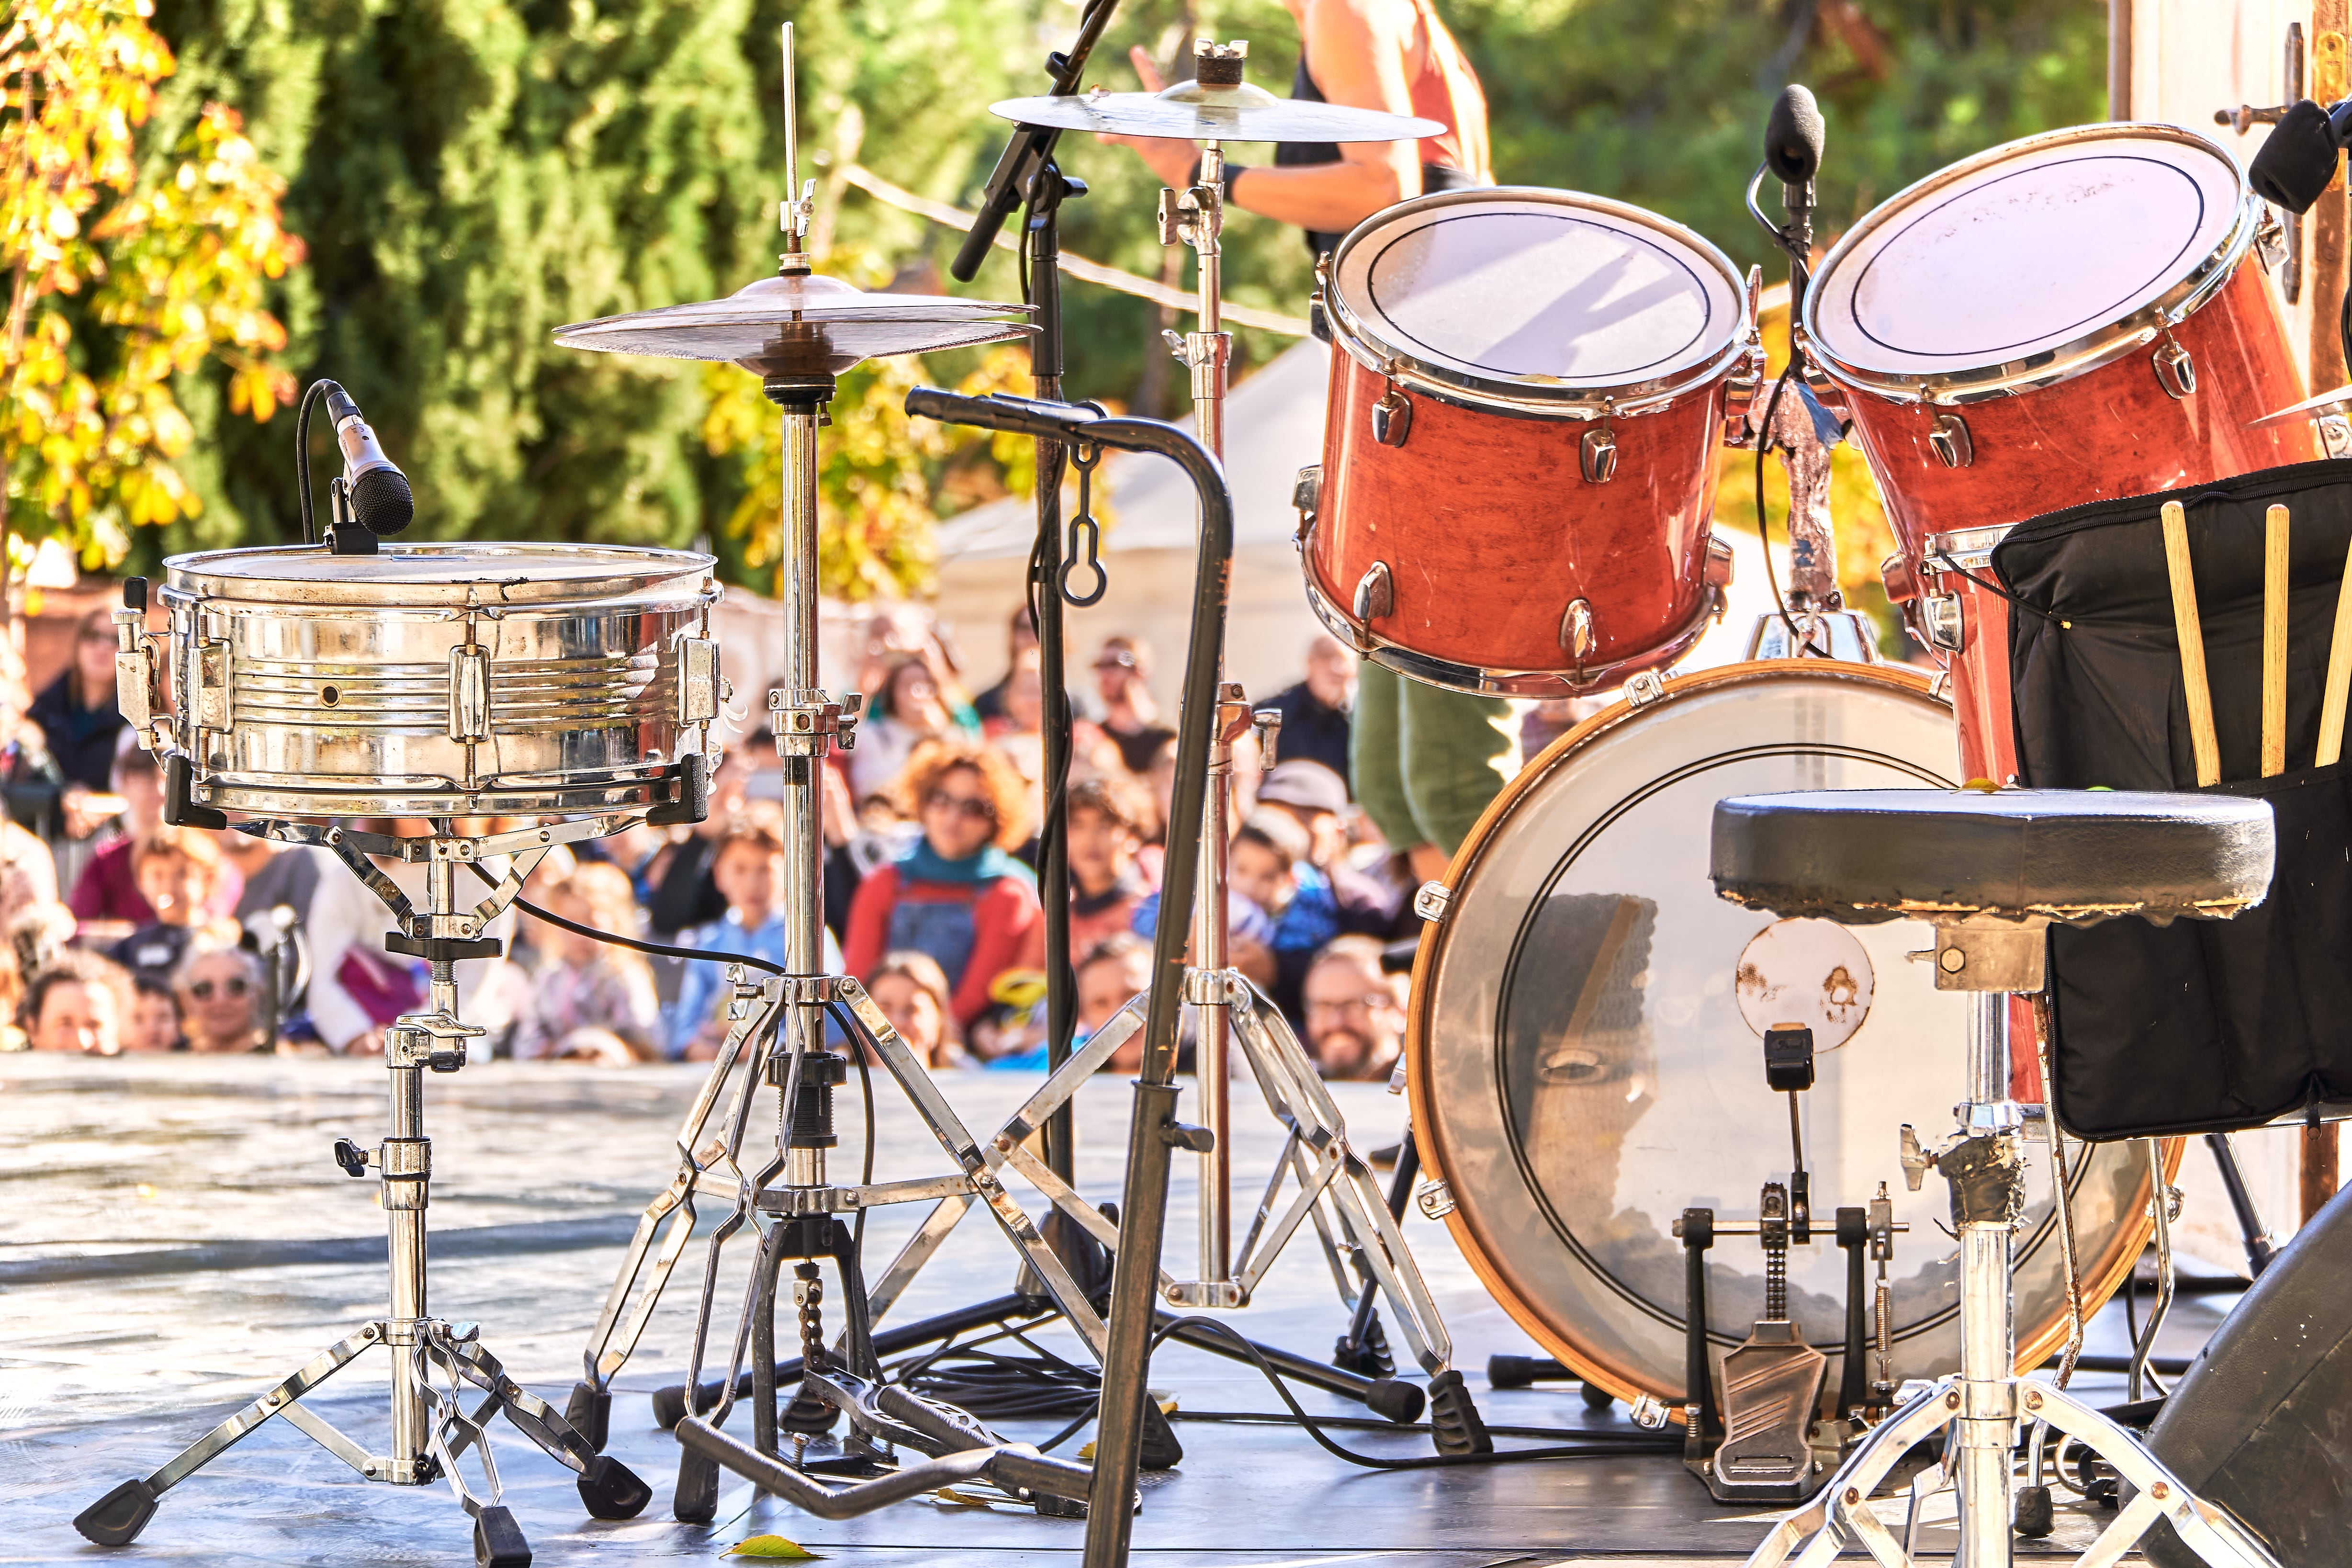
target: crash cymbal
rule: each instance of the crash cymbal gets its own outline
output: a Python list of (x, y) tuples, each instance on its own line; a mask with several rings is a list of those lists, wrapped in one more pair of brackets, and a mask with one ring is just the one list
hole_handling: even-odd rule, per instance
[(1209, 142), (1357, 142), (1414, 140), (1445, 133), (1449, 127), (1434, 121), (1319, 102), (1278, 99), (1255, 85), (1207, 86), (1186, 80), (1157, 93), (1115, 93), (1097, 89), (1083, 94), (1042, 96), (1005, 100), (991, 105), (991, 113), (1015, 122), (1068, 130)]
[(2266, 415), (2251, 423), (2255, 426), (2297, 418), (2305, 418), (2329, 411), (2352, 413), (2352, 384), (2318, 394), (2289, 407)]
[(1024, 320), (1031, 307), (935, 296), (866, 293), (839, 279), (810, 274), (787, 274), (760, 279), (729, 297), (604, 318), (555, 329), (557, 343), (585, 350), (690, 360), (730, 362), (764, 374), (838, 374), (865, 359), (947, 350), (1020, 338), (1036, 331)]

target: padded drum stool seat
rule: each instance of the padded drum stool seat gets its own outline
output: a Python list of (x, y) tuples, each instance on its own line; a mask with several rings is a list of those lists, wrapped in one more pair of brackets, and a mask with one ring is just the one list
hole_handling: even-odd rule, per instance
[(1712, 874), (1722, 897), (1790, 917), (1818, 917), (1854, 925), (1902, 918), (1974, 917), (2086, 922), (2126, 912), (2162, 921), (2181, 915), (2225, 917), (2261, 900), (2272, 879), (2273, 854), (2272, 811), (2263, 801), (2184, 794), (2011, 789), (2000, 791), (1821, 791), (1730, 798), (1717, 803), (1713, 821)]
[[(1803, 1507), (1781, 1519), (1750, 1557), (1748, 1568), (1825, 1568), (1846, 1546), (1864, 1545), (1884, 1568), (1912, 1568), (1913, 1531), (1899, 1542), (1870, 1510), (1868, 1500), (1907, 1450), (1948, 1427), (1947, 1458), (1958, 1495), (1959, 1568), (2011, 1568), (2015, 1449), (2025, 1421), (2064, 1432), (2116, 1470), (2131, 1493), (2081, 1561), (2111, 1564), (2159, 1519), (2210, 1568), (2275, 1568), (2276, 1559), (2241, 1523), (2184, 1486), (2130, 1435), (2071, 1393), (2017, 1375), (2011, 1247), (2023, 1210), (2022, 1108), (2009, 1094), (2011, 994), (2042, 990), (2048, 926), (2126, 916), (2228, 918), (2264, 898), (2273, 877), (2275, 827), (2266, 801), (2200, 795), (2052, 790), (1802, 792), (1719, 800), (1713, 817), (1710, 872), (1722, 898), (1788, 916), (1864, 925), (1908, 917), (1934, 923), (1937, 988), (1978, 993), (1965, 1056), (1967, 1091), (1956, 1136), (1930, 1153), (1909, 1125), (1900, 1129), (1899, 1161), (1914, 1191), (1935, 1168), (1950, 1183), (1952, 1226), (1959, 1240), (1960, 1370), (1916, 1394), (1859, 1441), (1835, 1477)], [(2037, 1436), (2033, 1445), (2039, 1535), (2051, 1530)]]

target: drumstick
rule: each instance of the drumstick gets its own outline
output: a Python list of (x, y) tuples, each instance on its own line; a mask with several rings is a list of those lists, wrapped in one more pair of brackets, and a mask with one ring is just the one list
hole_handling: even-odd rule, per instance
[(2289, 603), (2289, 514), (2286, 506), (2273, 504), (2266, 510), (2263, 638), (2261, 732), (2261, 773), (2263, 778), (2277, 775), (2285, 770), (2286, 678)]
[(2206, 787), (2220, 782), (2220, 763), (2183, 505), (2174, 500), (2162, 505), (2161, 515), (2168, 568), (2191, 736), (2198, 786)]
[(2347, 714), (2347, 691), (2352, 691), (2352, 549), (2348, 552), (2334, 625), (2331, 649), (2323, 697), (2316, 764), (2324, 767), (2335, 764), (2340, 757)]

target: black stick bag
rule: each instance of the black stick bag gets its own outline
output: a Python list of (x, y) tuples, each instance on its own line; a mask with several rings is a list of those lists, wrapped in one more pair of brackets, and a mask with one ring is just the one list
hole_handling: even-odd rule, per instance
[[(1993, 552), (1992, 569), (2014, 597), (2009, 635), (2020, 783), (2036, 786), (2193, 791), (2196, 775), (2159, 514), (2163, 500), (2184, 502), (2225, 792), (2270, 801), (2277, 822), (2277, 870), (2265, 901), (2231, 921), (2185, 920), (2160, 926), (2134, 916), (2050, 931), (2054, 1111), (2067, 1131), (2094, 1141), (2258, 1126), (2323, 1102), (2352, 1100), (2352, 804), (2344, 766), (2314, 767), (2325, 674), (2352, 530), (2352, 461), (2336, 460), (2258, 471), (2210, 486), (2076, 507), (2020, 523)], [(2291, 552), (2286, 772), (2259, 777), (2265, 509), (2275, 502), (2290, 509)], [(2129, 866), (2116, 868), (2127, 891)]]

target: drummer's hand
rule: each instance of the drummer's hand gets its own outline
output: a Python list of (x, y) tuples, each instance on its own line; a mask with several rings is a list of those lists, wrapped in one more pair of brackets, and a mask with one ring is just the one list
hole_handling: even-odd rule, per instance
[[(1167, 185), (1180, 188), (1189, 184), (1199, 156), (1198, 149), (1189, 141), (1101, 133), (1097, 138), (1102, 143), (1132, 148)], [(1145, 91), (1157, 92), (1167, 85), (1149, 54), (1139, 46), (1131, 47), (1129, 57)]]

